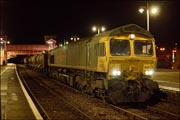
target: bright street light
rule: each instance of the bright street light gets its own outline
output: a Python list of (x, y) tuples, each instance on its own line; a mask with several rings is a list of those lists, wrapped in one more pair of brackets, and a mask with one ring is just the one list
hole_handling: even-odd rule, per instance
[(153, 14), (157, 14), (158, 12), (158, 8), (157, 7), (153, 7), (151, 10), (152, 15)]
[(70, 43), (64, 39), (64, 43), (62, 44), (67, 45)]
[(81, 39), (77, 36), (75, 35), (70, 38), (72, 42), (73, 41), (75, 42)]
[[(150, 8), (148, 1), (147, 4), (146, 8), (147, 20), (147, 31), (149, 31), (149, 26), (150, 22), (149, 24), (149, 18), (150, 14), (154, 15), (158, 13), (158, 7), (153, 6), (151, 7)], [(145, 10), (145, 8), (140, 8), (139, 11), (141, 13), (143, 13)]]
[(141, 7), (139, 10), (140, 13), (143, 13), (144, 11), (143, 7), (142, 9)]
[(105, 27), (103, 26), (97, 25), (99, 26), (93, 26), (92, 29), (93, 31), (97, 31), (99, 35), (99, 33), (105, 31)]

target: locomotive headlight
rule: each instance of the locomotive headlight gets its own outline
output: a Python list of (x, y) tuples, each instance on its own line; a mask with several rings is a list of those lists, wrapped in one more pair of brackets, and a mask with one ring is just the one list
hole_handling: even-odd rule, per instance
[(114, 64), (110, 64), (109, 67), (109, 71), (108, 75), (114, 78), (119, 77), (121, 74), (121, 65), (118, 63), (112, 63)]
[(146, 70), (145, 73), (145, 75), (151, 75), (155, 72), (152, 70)]
[(113, 76), (117, 76), (121, 75), (121, 71), (117, 70), (113, 70), (112, 73)]
[(135, 37), (135, 34), (130, 34), (130, 38), (132, 41)]

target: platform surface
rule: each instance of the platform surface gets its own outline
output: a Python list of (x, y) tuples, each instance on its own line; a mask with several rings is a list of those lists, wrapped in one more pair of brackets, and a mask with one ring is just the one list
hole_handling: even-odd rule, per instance
[(1, 81), (1, 120), (42, 120), (42, 118), (27, 92), (24, 87), (17, 73), (16, 69), (15, 64), (9, 64), (6, 66), (1, 66), (1, 73), (0, 77)]

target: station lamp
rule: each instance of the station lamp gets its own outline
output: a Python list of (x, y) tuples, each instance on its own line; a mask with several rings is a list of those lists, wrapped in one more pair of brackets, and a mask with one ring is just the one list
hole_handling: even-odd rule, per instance
[(94, 26), (92, 27), (92, 31), (95, 31), (93, 32), (97, 31), (98, 34), (101, 32), (105, 31), (105, 27), (103, 26), (97, 25), (99, 26)]
[(152, 6), (150, 7), (148, 2), (147, 1), (147, 6), (145, 7), (140, 8), (139, 11), (141, 13), (143, 13), (145, 10), (146, 9), (147, 25), (147, 31), (149, 31), (150, 21), (149, 23), (150, 19), (149, 21), (150, 13), (152, 15), (156, 15), (159, 11), (158, 7), (154, 6)]

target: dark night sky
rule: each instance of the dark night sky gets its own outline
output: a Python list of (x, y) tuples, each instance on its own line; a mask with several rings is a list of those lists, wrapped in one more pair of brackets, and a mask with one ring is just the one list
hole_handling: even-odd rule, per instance
[[(91, 27), (98, 24), (103, 25), (108, 29), (111, 29), (123, 25), (127, 24), (132, 23), (139, 25), (146, 28), (146, 13), (142, 14), (138, 13), (138, 9), (142, 6), (146, 6), (146, 2), (142, 1), (114, 0), (106, 0), (102, 1), (94, 0), (89, 1), (85, 0), (68, 0), (64, 1), (60, 0), (1, 0), (1, 32), (3, 35), (7, 35), (12, 44), (40, 44), (44, 42), (44, 35), (56, 35), (58, 42), (68, 39), (73, 35), (77, 35), (82, 38), (94, 34), (91, 30)], [(160, 10), (158, 16), (150, 16), (150, 29), (151, 33), (155, 36), (156, 40), (156, 44), (160, 46), (165, 45), (173, 45), (176, 41), (180, 45), (179, 22), (179, 6), (178, 0), (171, 0), (167, 1), (156, 1), (148, 2), (152, 5), (158, 5)]]

